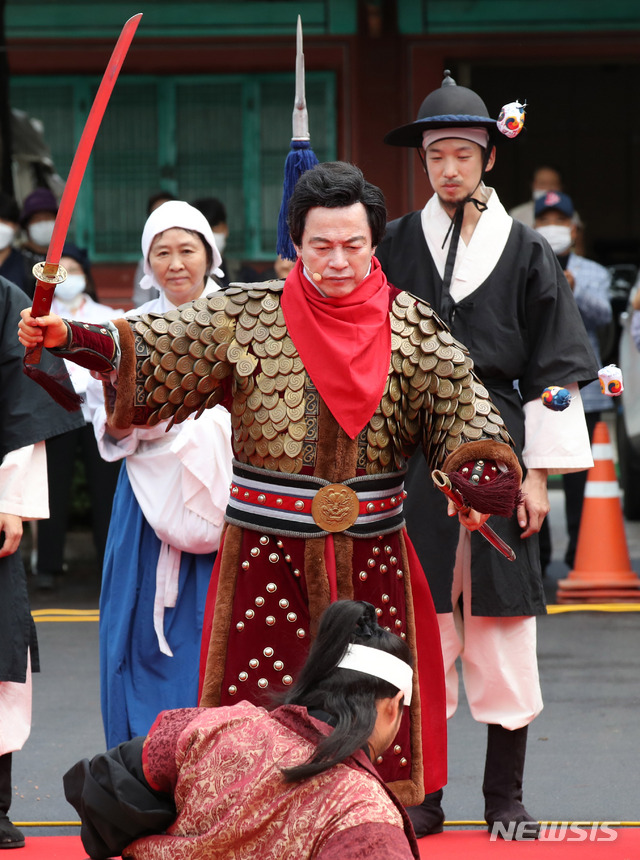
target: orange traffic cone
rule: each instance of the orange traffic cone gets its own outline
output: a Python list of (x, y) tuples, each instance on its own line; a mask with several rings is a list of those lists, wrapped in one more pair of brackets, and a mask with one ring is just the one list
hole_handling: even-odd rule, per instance
[(631, 567), (626, 537), (618, 484), (607, 426), (604, 422), (598, 422), (595, 427), (592, 448), (594, 465), (589, 471), (586, 484), (574, 568), (565, 580), (560, 580), (557, 595), (557, 603), (600, 602), (620, 601), (627, 602), (640, 602), (640, 579)]

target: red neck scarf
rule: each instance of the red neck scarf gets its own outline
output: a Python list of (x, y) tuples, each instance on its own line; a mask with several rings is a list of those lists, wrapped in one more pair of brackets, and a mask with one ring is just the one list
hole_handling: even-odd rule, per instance
[(322, 398), (339, 424), (350, 438), (354, 439), (371, 418), (381, 399), (388, 374), (391, 351), (391, 333), (389, 317), (389, 285), (377, 259), (373, 256), (370, 273), (350, 295), (342, 298), (323, 297), (303, 273), (302, 262), (298, 261), (286, 280), (281, 303), (288, 331), (309, 375)]

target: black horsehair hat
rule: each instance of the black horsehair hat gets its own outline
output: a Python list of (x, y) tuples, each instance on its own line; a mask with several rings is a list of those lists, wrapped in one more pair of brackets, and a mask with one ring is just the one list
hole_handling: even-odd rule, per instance
[(514, 102), (503, 107), (498, 120), (492, 119), (484, 102), (476, 93), (469, 88), (457, 85), (449, 70), (445, 70), (441, 86), (426, 97), (420, 106), (416, 120), (390, 131), (384, 138), (384, 142), (391, 145), (422, 148), (423, 132), (431, 129), (463, 127), (483, 128), (487, 130), (491, 139), (495, 137), (496, 128), (509, 137), (515, 137), (522, 128), (524, 121), (524, 109), (527, 105)]

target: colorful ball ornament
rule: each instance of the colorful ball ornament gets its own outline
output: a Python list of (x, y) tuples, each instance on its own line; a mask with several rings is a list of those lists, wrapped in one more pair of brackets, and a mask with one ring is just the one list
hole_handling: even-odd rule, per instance
[(571, 393), (565, 388), (557, 386), (550, 386), (545, 388), (541, 396), (541, 400), (545, 406), (553, 411), (564, 411), (571, 404)]
[(518, 100), (502, 107), (497, 123), (498, 130), (507, 137), (512, 138), (516, 137), (523, 130), (525, 119), (525, 109), (527, 106), (526, 102), (522, 105)]
[(602, 393), (608, 396), (614, 397), (620, 395), (624, 389), (621, 369), (615, 365), (611, 364), (599, 370), (598, 373)]

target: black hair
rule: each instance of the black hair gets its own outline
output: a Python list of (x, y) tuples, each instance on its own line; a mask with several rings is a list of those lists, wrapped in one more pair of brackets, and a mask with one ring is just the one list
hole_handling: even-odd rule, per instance
[(193, 201), (192, 205), (204, 215), (212, 228), (216, 227), (220, 224), (227, 224), (227, 215), (225, 206), (220, 200), (214, 197), (203, 197)]
[(164, 202), (176, 200), (175, 195), (168, 191), (161, 190), (149, 196), (147, 203), (147, 215), (150, 215), (160, 200)]
[(19, 222), (20, 211), (16, 201), (12, 196), (0, 191), (0, 219), (16, 223), (17, 225)]
[(372, 245), (377, 246), (383, 238), (386, 226), (387, 213), (384, 195), (378, 187), (366, 181), (361, 170), (354, 165), (346, 162), (327, 162), (319, 164), (302, 174), (295, 187), (288, 206), (288, 226), (293, 244), (300, 247), (305, 227), (307, 213), (311, 208), (318, 207), (332, 208), (347, 207), (357, 203), (362, 203), (366, 209), (368, 221), (372, 236)]
[(397, 687), (382, 679), (354, 670), (336, 667), (350, 643), (365, 645), (389, 653), (410, 665), (412, 661), (410, 649), (402, 638), (378, 626), (375, 608), (371, 604), (361, 601), (342, 600), (331, 604), (321, 618), (317, 635), (305, 664), (296, 682), (284, 699), (286, 704), (301, 705), (310, 710), (319, 709), (331, 715), (336, 723), (332, 733), (321, 741), (309, 759), (300, 765), (282, 770), (286, 782), (293, 782), (324, 772), (342, 761), (366, 744), (373, 731), (377, 716), (376, 701), (385, 698), (393, 698), (399, 691)]

